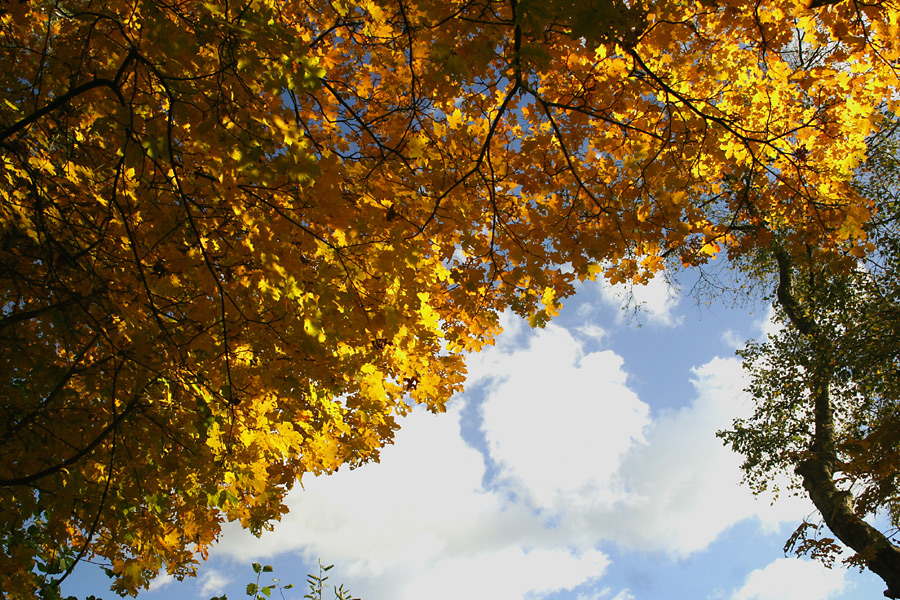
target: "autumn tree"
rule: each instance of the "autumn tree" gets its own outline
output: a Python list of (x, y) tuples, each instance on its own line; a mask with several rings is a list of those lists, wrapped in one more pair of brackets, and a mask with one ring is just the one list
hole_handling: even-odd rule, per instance
[(778, 238), (789, 258), (814, 245), (824, 253), (864, 255), (872, 201), (850, 183), (870, 135), (897, 103), (898, 11), (893, 3), (817, 2), (808, 7), (789, 0), (662, 0), (644, 3), (613, 0), (239, 0), (10, 0), (0, 4), (0, 387), (0, 587), (16, 598), (54, 587), (82, 557), (105, 561), (119, 593), (134, 593), (162, 570), (181, 578), (191, 573), (227, 518), (258, 532), (285, 510), (281, 499), (299, 477), (375, 460), (413, 400), (437, 410), (463, 385), (463, 354), (493, 340), (500, 311), (510, 308), (540, 326), (553, 315), (578, 278), (645, 281), (669, 259), (695, 265), (720, 252), (736, 257)]

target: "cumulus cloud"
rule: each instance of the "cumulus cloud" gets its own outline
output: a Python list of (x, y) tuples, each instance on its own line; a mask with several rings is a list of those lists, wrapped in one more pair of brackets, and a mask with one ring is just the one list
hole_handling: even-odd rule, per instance
[(543, 509), (568, 510), (587, 501), (592, 505), (599, 501), (612, 502), (618, 498), (612, 481), (624, 453), (642, 437), (642, 431), (649, 423), (649, 408), (627, 387), (622, 358), (609, 351), (584, 354), (579, 343), (564, 329), (551, 325), (532, 336), (527, 346), (491, 360), (494, 383), (481, 407), (483, 428), (491, 457), (500, 467), (501, 477), (510, 488), (526, 497), (534, 507)]
[(403, 597), (434, 600), (455, 600), (472, 597), (485, 598), (520, 599), (529, 595), (539, 597), (548, 593), (568, 590), (599, 577), (607, 566), (608, 561), (605, 555), (596, 550), (574, 553), (557, 549), (536, 549), (528, 551), (520, 547), (513, 546), (489, 553), (467, 557), (459, 557), (434, 563), (425, 572), (416, 572), (409, 584), (405, 586)]
[(217, 570), (213, 569), (206, 569), (199, 578), (200, 588), (200, 594), (203, 596), (213, 596), (223, 594), (226, 587), (232, 580), (231, 578)]
[(663, 276), (657, 276), (644, 285), (620, 284), (613, 285), (602, 279), (598, 282), (603, 300), (611, 306), (623, 308), (623, 318), (629, 310), (635, 310), (646, 315), (650, 322), (665, 326), (675, 326), (681, 323), (681, 318), (675, 314), (675, 310), (679, 303), (680, 298), (676, 290), (667, 282)]
[(176, 581), (175, 577), (169, 574), (162, 574), (150, 582), (149, 588), (148, 588), (150, 592), (158, 591), (170, 585)]
[[(383, 450), (381, 463), (308, 480), (289, 496), (290, 514), (259, 540), (231, 526), (216, 551), (247, 562), (290, 551), (340, 564), (343, 579), (351, 589), (366, 589), (366, 600), (408, 600), (470, 597), (474, 585), (479, 597), (514, 600), (578, 588), (577, 594), (590, 598), (610, 559), (599, 548), (608, 543), (683, 557), (707, 547), (724, 529), (749, 516), (773, 525), (809, 513), (807, 506), (774, 510), (739, 484), (739, 460), (714, 435), (748, 408), (740, 390), (745, 386), (737, 360), (716, 358), (692, 372), (696, 394), (684, 407), (652, 416), (649, 408), (630, 388), (623, 358), (608, 350), (586, 352), (598, 342), (554, 325), (535, 332), (507, 315), (505, 337), (471, 361), (469, 389), (477, 390), (452, 403), (447, 414), (435, 416), (417, 408), (403, 423), (394, 445)], [(462, 422), (469, 424), (464, 438)]]
[(740, 459), (715, 436), (750, 410), (749, 399), (742, 393), (747, 381), (737, 358), (714, 358), (691, 373), (696, 397), (681, 409), (663, 412), (651, 421), (648, 408), (627, 386), (627, 373), (620, 357), (609, 351), (584, 354), (578, 341), (566, 330), (551, 326), (532, 335), (529, 342), (516, 348), (500, 347), (485, 359), (492, 367), (478, 372), (480, 377), (492, 377), (482, 408), (482, 423), (490, 454), (500, 470), (495, 482), (507, 486), (532, 506), (556, 514), (559, 534), (591, 544), (606, 539), (637, 550), (666, 552), (680, 558), (704, 549), (731, 525), (755, 516), (767, 531), (777, 529), (782, 523), (796, 521), (813, 511), (808, 500), (787, 496), (771, 507), (771, 497), (756, 498), (741, 482)]
[(731, 600), (826, 600), (840, 594), (847, 587), (846, 570), (839, 568), (829, 569), (820, 563), (796, 558), (783, 558), (775, 561), (764, 568), (755, 570), (749, 574), (743, 586), (731, 596)]
[(530, 593), (535, 594), (577, 586), (602, 574), (608, 560), (602, 553), (589, 548), (577, 549), (547, 538), (540, 518), (525, 506), (510, 502), (505, 494), (484, 488), (485, 465), (482, 454), (464, 443), (460, 430), (461, 404), (456, 403), (446, 415), (435, 416), (418, 409), (405, 421), (394, 446), (384, 449), (381, 463), (308, 481), (305, 490), (290, 495), (291, 511), (273, 531), (258, 539), (231, 527), (216, 551), (245, 561), (293, 550), (311, 557), (322, 556), (341, 564), (350, 588), (367, 589), (367, 599), (459, 598), (476, 582), (479, 589), (492, 591), (483, 597), (517, 600)]
[(589, 594), (579, 594), (576, 598), (576, 600), (635, 600), (635, 598), (628, 589), (621, 590), (614, 596), (612, 596), (612, 589), (607, 587), (591, 593)]
[(604, 517), (605, 521), (615, 524), (617, 540), (626, 545), (643, 550), (663, 550), (675, 556), (685, 556), (705, 548), (724, 530), (743, 519), (756, 517), (769, 529), (775, 529), (781, 522), (798, 520), (811, 511), (811, 504), (798, 498), (788, 497), (773, 507), (769, 497), (755, 498), (746, 486), (741, 485), (740, 457), (725, 447), (715, 435), (717, 431), (729, 427), (735, 417), (744, 416), (749, 409), (748, 400), (742, 392), (746, 382), (739, 360), (731, 358), (716, 358), (694, 370), (692, 380), (697, 394), (692, 403), (680, 409), (666, 412), (658, 417), (646, 435), (646, 441), (635, 448), (627, 457), (620, 470), (624, 488), (630, 493), (630, 502), (619, 508), (615, 520)]
[(486, 516), (505, 513), (504, 498), (483, 492), (484, 461), (481, 454), (464, 443), (459, 430), (460, 408), (458, 403), (446, 415), (436, 416), (419, 409), (405, 420), (394, 445), (384, 449), (381, 462), (366, 465), (353, 471), (344, 470), (332, 476), (304, 480), (305, 489), (292, 492), (289, 501), (291, 511), (273, 532), (256, 542), (251, 538), (232, 543), (228, 540), (223, 544), (231, 554), (243, 559), (259, 556), (263, 553), (299, 549), (314, 540), (318, 550), (328, 555), (352, 555), (355, 548), (378, 551), (371, 553), (371, 561), (392, 560), (418, 560), (454, 546), (454, 537), (459, 535), (458, 522), (466, 522), (477, 529)]

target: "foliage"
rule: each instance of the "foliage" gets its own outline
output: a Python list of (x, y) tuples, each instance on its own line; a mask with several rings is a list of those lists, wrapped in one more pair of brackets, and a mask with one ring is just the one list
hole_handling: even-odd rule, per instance
[[(247, 585), (245, 594), (253, 600), (266, 600), (270, 598), (273, 590), (277, 590), (284, 599), (284, 591), (293, 588), (293, 584), (282, 585), (279, 579), (273, 578), (272, 585), (260, 586), (261, 573), (270, 573), (274, 568), (270, 565), (262, 565), (258, 563), (252, 563), (252, 567), (257, 576), (256, 581)], [(307, 581), (311, 591), (303, 597), (312, 600), (324, 600), (323, 592), (326, 588), (325, 583), (329, 578), (324, 574), (332, 569), (334, 565), (324, 566), (320, 559), (317, 574), (308, 574)], [(342, 583), (340, 586), (333, 586), (334, 600), (354, 600), (348, 590), (347, 591)], [(227, 600), (227, 595), (217, 596), (209, 600)]]
[[(858, 552), (852, 561), (864, 567), (870, 564), (878, 548), (893, 548), (893, 581), (888, 578), (890, 598), (900, 593), (900, 551), (891, 539), (861, 525), (881, 514), (895, 533), (900, 525), (900, 302), (900, 208), (897, 202), (899, 155), (895, 128), (887, 135), (871, 139), (871, 157), (858, 173), (858, 185), (878, 202), (877, 218), (868, 225), (868, 239), (876, 248), (849, 271), (811, 249), (805, 262), (792, 261), (776, 246), (769, 257), (778, 276), (775, 309), (780, 329), (763, 343), (751, 343), (740, 353), (752, 378), (749, 391), (756, 404), (751, 418), (736, 420), (732, 430), (719, 433), (743, 457), (746, 478), (756, 492), (771, 486), (777, 474), (787, 474), (794, 488), (805, 487), (834, 535)], [(784, 549), (809, 554), (830, 564), (840, 549), (833, 538), (817, 535), (822, 526), (803, 522)], [(849, 534), (851, 522), (866, 535)], [(810, 471), (811, 465), (823, 466), (820, 477)], [(847, 514), (839, 520), (834, 515), (845, 507)]]
[[(849, 272), (815, 257), (791, 272), (793, 296), (803, 312), (816, 320), (816, 336), (805, 334), (792, 324), (783, 305), (776, 301), (774, 318), (780, 329), (763, 343), (751, 342), (739, 353), (753, 378), (748, 390), (756, 403), (756, 413), (749, 419), (735, 421), (735, 430), (721, 435), (748, 459), (743, 467), (753, 488), (761, 491), (771, 485), (773, 472), (790, 472), (810, 446), (814, 430), (811, 377), (823, 360), (829, 367), (830, 393), (840, 433), (843, 471), (859, 490), (861, 479), (869, 480), (861, 497), (868, 498), (879, 488), (896, 488), (900, 464), (896, 462), (900, 393), (900, 220), (900, 206), (895, 197), (900, 187), (900, 157), (894, 141), (878, 148), (860, 174), (861, 182), (878, 200), (878, 218), (868, 226), (868, 238), (877, 248)], [(865, 503), (867, 514), (890, 507), (892, 514), (898, 510), (893, 506), (900, 498), (882, 494)], [(777, 270), (773, 258), (769, 257), (770, 270)], [(862, 466), (865, 461), (880, 462)]]
[(262, 573), (269, 573), (273, 571), (272, 565), (262, 565), (259, 563), (252, 563), (252, 567), (257, 576), (255, 583), (248, 584), (246, 588), (246, 594), (253, 600), (264, 600), (271, 597), (272, 590), (277, 589), (283, 598), (283, 591), (292, 588), (294, 584), (281, 585), (280, 581), (274, 578), (271, 585), (260, 586), (260, 580)]
[[(331, 570), (334, 565), (323, 566), (320, 559), (318, 574), (309, 574), (307, 577), (307, 582), (309, 586), (309, 593), (303, 597), (310, 600), (324, 600), (325, 583), (329, 577), (324, 574)], [(345, 589), (344, 584), (337, 586), (332, 586), (334, 596), (334, 600), (354, 600), (349, 590)]]
[(749, 391), (756, 404), (754, 416), (734, 422), (734, 430), (721, 434), (745, 459), (744, 467), (749, 484), (758, 492), (772, 485), (774, 473), (787, 473), (800, 488), (800, 476), (793, 470), (809, 454), (815, 430), (814, 405), (815, 373), (828, 365), (830, 399), (838, 433), (843, 486), (860, 494), (858, 507), (864, 515), (888, 509), (896, 527), (899, 496), (897, 492), (898, 458), (900, 383), (900, 346), (897, 341), (900, 334), (900, 280), (895, 272), (880, 275), (868, 270), (839, 274), (820, 269), (806, 274), (802, 291), (803, 311), (815, 316), (818, 326), (816, 336), (805, 335), (790, 323), (782, 309), (775, 314), (782, 328), (763, 343), (751, 343), (740, 353), (752, 378)]
[(228, 518), (258, 532), (284, 512), (283, 497), (298, 478), (376, 459), (412, 400), (438, 411), (464, 383), (463, 354), (493, 340), (500, 311), (511, 308), (539, 327), (555, 314), (577, 277), (643, 282), (670, 260), (688, 265), (751, 252), (777, 234), (787, 252), (800, 256), (807, 245), (860, 257), (874, 248), (863, 230), (873, 203), (850, 182), (866, 153), (866, 139), (897, 104), (898, 10), (894, 3), (818, 2), (810, 9), (790, 0), (659, 0), (652, 2), (545, 0), (333, 0), (281, 1), (31, 0), (0, 5), (0, 394), (0, 587), (16, 598), (63, 579), (83, 557), (105, 561), (117, 592), (132, 595), (163, 570), (179, 578), (190, 575)]
[[(779, 474), (787, 475), (794, 489), (806, 488), (833, 535), (858, 552), (852, 560), (861, 566), (868, 566), (875, 545), (890, 544), (890, 535), (879, 537), (874, 530), (866, 530), (872, 537), (859, 544), (845, 534), (847, 521), (872, 522), (876, 514), (886, 518), (892, 532), (900, 526), (900, 336), (900, 281), (897, 270), (900, 246), (881, 247), (880, 259), (888, 263), (886, 270), (866, 269), (842, 273), (826, 266), (798, 268), (792, 271), (792, 298), (797, 301), (794, 309), (816, 327), (806, 331), (779, 301), (777, 312), (782, 328), (763, 343), (752, 343), (741, 353), (752, 378), (749, 390), (756, 404), (752, 418), (735, 420), (732, 430), (719, 433), (744, 458), (745, 477), (756, 492), (771, 487)], [(830, 565), (840, 548), (833, 537), (819, 535), (822, 526), (803, 522), (784, 549), (808, 554)], [(832, 503), (846, 507), (845, 519), (835, 521)], [(811, 466), (823, 466), (824, 474), (820, 479), (810, 474)], [(891, 594), (897, 594), (896, 580), (900, 573), (895, 565)], [(825, 500), (819, 492), (826, 481), (830, 490)]]

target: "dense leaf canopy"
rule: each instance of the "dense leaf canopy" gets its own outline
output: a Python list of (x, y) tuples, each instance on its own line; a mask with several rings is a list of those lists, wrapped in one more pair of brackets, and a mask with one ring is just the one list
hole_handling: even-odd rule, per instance
[(0, 406), (0, 588), (27, 596), (47, 578), (64, 576), (79, 557), (107, 560), (118, 591), (131, 594), (161, 570), (183, 577), (216, 537), (222, 519), (236, 519), (256, 531), (283, 512), (282, 497), (298, 477), (375, 459), (413, 399), (438, 411), (464, 380), (463, 351), (477, 350), (497, 333), (499, 311), (510, 308), (542, 325), (579, 278), (644, 281), (669, 260), (696, 265), (721, 252), (735, 257), (767, 243), (774, 233), (792, 255), (811, 245), (836, 255), (861, 255), (872, 248), (863, 231), (873, 205), (850, 182), (871, 134), (897, 103), (898, 9), (893, 3), (761, 1), (469, 0), (210, 0), (13, 0), (0, 5)]

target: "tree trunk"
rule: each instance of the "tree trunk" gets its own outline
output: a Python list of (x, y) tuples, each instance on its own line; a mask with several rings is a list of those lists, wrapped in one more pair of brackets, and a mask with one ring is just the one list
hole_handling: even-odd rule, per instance
[(889, 598), (900, 599), (900, 548), (894, 545), (880, 532), (868, 524), (853, 511), (853, 495), (837, 488), (834, 481), (833, 472), (828, 459), (815, 456), (800, 463), (796, 469), (798, 474), (802, 476), (804, 487), (829, 528), (840, 541), (858, 553), (864, 560), (867, 568), (882, 578), (889, 588), (883, 594)]
[(805, 310), (793, 293), (791, 277), (791, 259), (785, 252), (775, 249), (779, 270), (777, 299), (794, 327), (803, 334), (813, 339), (814, 366), (811, 377), (815, 425), (814, 436), (808, 457), (798, 464), (796, 471), (802, 478), (804, 487), (832, 533), (844, 544), (858, 553), (869, 569), (883, 579), (889, 588), (883, 593), (887, 598), (900, 599), (900, 550), (886, 536), (863, 520), (854, 510), (854, 499), (851, 493), (837, 487), (834, 476), (840, 464), (836, 450), (836, 437), (830, 391), (832, 367), (830, 347), (819, 333), (815, 318)]

